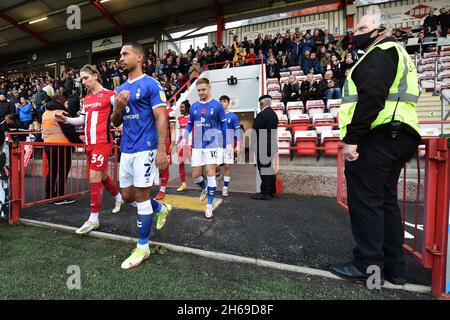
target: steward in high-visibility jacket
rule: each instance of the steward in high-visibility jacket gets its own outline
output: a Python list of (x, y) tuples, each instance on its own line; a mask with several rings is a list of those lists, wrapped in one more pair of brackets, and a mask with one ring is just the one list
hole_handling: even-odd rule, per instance
[(347, 195), (352, 231), (356, 244), (352, 261), (329, 267), (332, 273), (348, 280), (366, 280), (370, 275), (367, 270), (370, 266), (379, 268), (384, 279), (396, 284), (405, 284), (406, 273), (402, 247), (403, 241), (402, 217), (397, 201), (397, 186), (400, 173), (406, 162), (416, 154), (420, 138), (416, 106), (419, 96), (419, 88), (416, 68), (413, 62), (401, 44), (391, 37), (386, 37), (386, 28), (373, 26), (374, 17), (367, 14), (359, 20), (354, 39), (355, 46), (365, 52), (348, 74), (343, 87), (343, 96), (338, 118), (340, 129), (340, 137), (344, 142), (345, 174), (347, 186)]
[[(65, 105), (67, 99), (63, 96), (54, 96), (51, 101), (47, 102), (45, 105), (46, 110), (42, 117), (42, 130), (44, 143), (50, 143), (58, 145), (44, 145), (44, 150), (47, 161), (46, 162), (49, 173), (46, 179), (46, 195), (47, 199), (60, 197), (66, 194), (67, 189), (66, 184), (67, 179), (71, 166), (71, 157), (73, 147), (67, 144), (74, 143), (83, 143), (72, 126), (62, 123), (57, 122), (54, 116), (56, 112), (62, 112), (66, 110)], [(60, 201), (62, 205), (64, 201)]]
[[(369, 127), (360, 128), (359, 120), (363, 120), (368, 125), (370, 120), (370, 130), (380, 125), (391, 122), (395, 111), (395, 120), (406, 124), (412, 129), (419, 133), (418, 119), (416, 111), (416, 106), (419, 96), (419, 89), (417, 71), (413, 61), (402, 45), (394, 40), (390, 41), (388, 37), (385, 41), (381, 41), (369, 49), (364, 56), (359, 59), (346, 78), (343, 89), (342, 102), (339, 112), (339, 116), (340, 138), (350, 144), (357, 144), (359, 139)], [(366, 87), (364, 83), (372, 83), (376, 80), (386, 87), (386, 79), (368, 79), (356, 84), (352, 76), (355, 69), (370, 56), (370, 53), (377, 49), (382, 51), (395, 50), (398, 57), (395, 76), (394, 80), (389, 89), (387, 97), (377, 95), (378, 100), (372, 101), (364, 101), (363, 99), (371, 95), (364, 95), (364, 90), (377, 90), (377, 87)], [(372, 105), (371, 110), (367, 113), (362, 114), (360, 109), (355, 113), (358, 102), (361, 107), (361, 102)], [(367, 68), (379, 68), (383, 69), (383, 65), (387, 62), (381, 60), (373, 64), (366, 65)], [(369, 72), (362, 76), (371, 77)], [(353, 127), (356, 127), (354, 134), (352, 131)], [(363, 93), (360, 98), (359, 93)], [(392, 64), (388, 67), (394, 67)]]
[(56, 113), (62, 111), (54, 110), (48, 110), (43, 113), (42, 119), (42, 130), (44, 143), (45, 142), (63, 144), (69, 144), (70, 142), (68, 138), (64, 134), (59, 123), (56, 121), (55, 116)]

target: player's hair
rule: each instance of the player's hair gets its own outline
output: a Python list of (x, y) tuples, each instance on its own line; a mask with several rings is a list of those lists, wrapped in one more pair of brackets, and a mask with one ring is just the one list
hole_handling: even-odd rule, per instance
[(85, 72), (93, 76), (96, 74), (97, 76), (97, 80), (101, 85), (102, 83), (102, 78), (100, 74), (100, 73), (95, 66), (89, 64), (85, 64), (80, 70), (80, 74), (81, 72)]
[(210, 85), (210, 83), (209, 79), (205, 78), (201, 78), (197, 80), (196, 86), (203, 84)]
[(146, 60), (146, 52), (142, 45), (136, 42), (128, 42), (123, 45), (124, 46), (130, 46), (135, 50), (142, 54), (143, 58), (143, 64)]
[(189, 100), (186, 100), (181, 103), (182, 104), (185, 106), (187, 114), (188, 113), (189, 113), (191, 105), (190, 104)]
[(219, 99), (219, 101), (225, 101), (230, 102), (230, 98), (226, 95), (222, 95)]

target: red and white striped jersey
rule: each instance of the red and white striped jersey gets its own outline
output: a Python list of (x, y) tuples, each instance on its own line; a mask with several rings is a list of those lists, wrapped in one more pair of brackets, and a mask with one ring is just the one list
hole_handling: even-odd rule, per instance
[[(179, 133), (179, 136), (183, 137), (184, 135), (185, 130), (189, 120), (189, 115), (180, 115), (177, 120)], [(192, 131), (191, 133), (188, 137), (188, 142), (186, 143), (190, 145), (192, 140)]]
[(83, 101), (81, 115), (85, 115), (85, 140), (87, 145), (104, 144), (112, 143), (111, 126), (110, 116), (113, 110), (114, 97), (115, 93), (113, 90), (103, 89), (97, 93), (91, 93), (86, 96)]

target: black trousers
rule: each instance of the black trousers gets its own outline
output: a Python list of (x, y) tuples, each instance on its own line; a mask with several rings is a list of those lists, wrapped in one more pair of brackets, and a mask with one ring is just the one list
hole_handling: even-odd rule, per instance
[(345, 174), (347, 181), (348, 201), (352, 232), (357, 245), (354, 251), (354, 263), (361, 271), (366, 272), (368, 266), (376, 265), (386, 272), (398, 276), (404, 276), (406, 271), (402, 247), (403, 239), (402, 217), (397, 198), (397, 185), (401, 171), (405, 163), (411, 159), (417, 151), (420, 137), (411, 132), (401, 131), (396, 139), (391, 139), (388, 135), (390, 130), (389, 126), (380, 126), (369, 132), (358, 144), (359, 159), (352, 162), (346, 162), (345, 169)]
[[(64, 195), (66, 190), (65, 189), (66, 181), (71, 168), (71, 163), (72, 147), (56, 146), (52, 146), (48, 147), (43, 147), (46, 154), (48, 166), (49, 171), (46, 180), (46, 197), (47, 199), (56, 197)], [(55, 183), (58, 178), (58, 184)]]
[(272, 195), (276, 194), (275, 172), (273, 166), (273, 159), (268, 163), (266, 163), (262, 164), (258, 158), (257, 163), (257, 165), (261, 180), (260, 190), (261, 194), (266, 195)]

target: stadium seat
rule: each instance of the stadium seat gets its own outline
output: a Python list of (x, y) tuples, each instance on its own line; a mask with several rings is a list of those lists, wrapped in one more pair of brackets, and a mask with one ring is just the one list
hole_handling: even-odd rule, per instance
[(280, 72), (280, 76), (281, 78), (284, 77), (288, 77), (292, 74), (289, 72)]
[(448, 51), (441, 51), (440, 54), (441, 57), (445, 57), (450, 56), (450, 50)]
[(280, 79), (280, 83), (281, 85), (287, 83), (288, 83), (289, 79), (289, 77), (281, 77)]
[(284, 115), (285, 115), (283, 110), (277, 109), (273, 111), (277, 114), (277, 115), (279, 119)]
[(284, 114), (285, 107), (284, 103), (280, 101), (274, 101), (272, 104), (271, 108), (275, 111), (277, 110), (281, 110)]
[[(440, 136), (441, 133), (439, 128), (420, 128), (420, 134), (423, 140), (424, 139), (431, 138)], [(425, 156), (426, 153), (425, 150), (419, 150), (418, 154), (420, 158), (426, 157)], [(419, 145), (419, 149), (424, 149), (425, 147), (425, 145)]]
[(274, 84), (278, 84), (279, 82), (280, 81), (276, 78), (268, 78), (267, 81), (267, 85)]
[(294, 137), (295, 145), (297, 149), (296, 151), (297, 155), (308, 156), (312, 156), (317, 155), (317, 149), (315, 149), (317, 144), (317, 134), (315, 130), (308, 130), (306, 131), (296, 131)]
[(279, 84), (277, 83), (270, 83), (272, 84), (268, 84), (267, 89), (269, 91), (280, 91), (280, 89), (281, 89)]
[(331, 99), (327, 101), (327, 107), (328, 111), (332, 114), (334, 118), (338, 118), (337, 117), (342, 100), (340, 99)]
[(294, 135), (296, 131), (305, 131), (309, 130), (310, 124), (310, 119), (308, 114), (295, 114), (291, 116), (289, 116), (290, 123), (292, 127), (292, 131)]
[(287, 113), (290, 119), (294, 115), (296, 115), (303, 114), (304, 110), (304, 107), (302, 102), (301, 101), (298, 101), (294, 102), (288, 102), (287, 105)]
[(301, 71), (293, 71), (292, 74), (294, 76), (303, 76), (303, 72)]
[(433, 64), (419, 65), (417, 69), (417, 70), (419, 73), (423, 73), (429, 71), (434, 71), (435, 69), (435, 67), (434, 62)]
[(301, 82), (306, 81), (306, 79), (307, 77), (303, 75), (299, 75), (301, 76), (296, 76), (297, 81)]
[[(291, 71), (292, 72), (297, 71), (301, 71), (301, 67), (299, 66), (293, 66), (288, 68), (290, 72)], [(303, 75), (303, 72), (302, 73)]]
[(425, 59), (434, 57), (438, 56), (438, 53), (436, 52), (427, 52), (423, 54), (423, 58)]
[(322, 114), (315, 114), (313, 117), (313, 124), (330, 124), (330, 126), (319, 126), (315, 127), (315, 129), (318, 135), (325, 131), (331, 131), (333, 127), (334, 122), (334, 118), (332, 114), (330, 113), (324, 113)]
[(314, 74), (314, 81), (321, 81), (323, 79), (322, 74)]
[(269, 91), (268, 93), (272, 98), (272, 99), (276, 101), (280, 101), (282, 100), (282, 96), (281, 92), (277, 91)]
[[(287, 131), (278, 131), (278, 147), (291, 147), (292, 139), (292, 137), (291, 132)], [(288, 155), (290, 154), (290, 150), (288, 149), (279, 149), (279, 154), (282, 155)]]
[(425, 59), (420, 59), (420, 63), (419, 64), (421, 65), (434, 64), (435, 61), (434, 58), (429, 58)]
[(323, 155), (330, 156), (336, 156), (338, 153), (338, 145), (340, 141), (339, 136), (339, 130), (330, 130), (332, 131), (326, 130), (328, 131), (323, 131), (321, 135), (321, 142), (322, 146), (326, 148), (323, 152)]
[(310, 100), (306, 102), (306, 111), (309, 115), (312, 118), (314, 114), (317, 114), (324, 113), (325, 106), (323, 100)]

